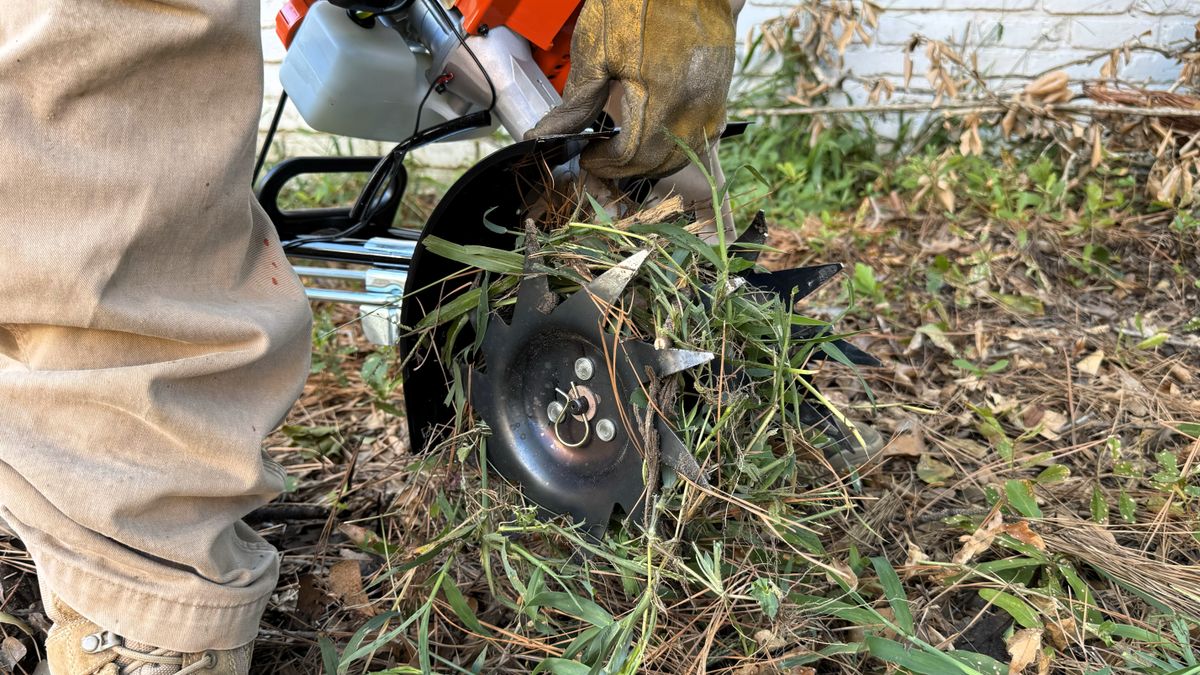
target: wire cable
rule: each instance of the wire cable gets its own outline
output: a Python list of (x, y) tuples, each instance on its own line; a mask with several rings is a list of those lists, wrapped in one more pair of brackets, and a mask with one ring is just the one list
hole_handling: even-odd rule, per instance
[[(422, 0), (433, 10), (440, 13), (462, 47), (478, 68), (488, 85), (490, 98), (488, 108), (441, 123), (422, 131), (420, 121), (425, 105), (433, 92), (453, 79), (453, 73), (444, 73), (433, 80), (418, 106), (413, 134), (398, 144), (380, 159), (351, 210), (350, 217), (354, 224), (340, 231), (326, 235), (303, 236), (285, 244), (285, 250), (290, 250), (308, 243), (327, 242), (349, 237), (365, 228), (389, 203), (389, 187), (394, 188), (404, 159), (410, 150), (474, 128), (483, 128), (491, 125), (491, 114), (497, 102), (497, 95), (494, 83), (487, 70), (472, 49), (447, 10), (439, 3), (432, 0)], [(390, 199), (396, 199), (393, 189)], [(277, 110), (277, 118), (281, 111)]]
[(486, 112), (491, 113), (494, 109), (497, 99), (495, 86), (487, 70), (467, 43), (467, 39), (460, 30), (461, 25), (456, 23), (445, 7), (435, 0), (422, 0), (432, 10), (439, 13), (461, 46), (472, 60), (483, 76), (489, 87), (490, 99)]
[(257, 183), (258, 177), (264, 164), (274, 136), (275, 135), (288, 99), (288, 95), (286, 91), (282, 91), (277, 104), (275, 111), (253, 170), (251, 186)]

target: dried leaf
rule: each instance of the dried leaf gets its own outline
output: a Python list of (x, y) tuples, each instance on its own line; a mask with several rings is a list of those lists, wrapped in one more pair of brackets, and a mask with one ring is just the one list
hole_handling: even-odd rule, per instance
[(829, 567), (826, 571), (831, 575), (835, 575), (839, 578), (852, 590), (858, 588), (858, 578), (850, 566), (844, 562), (835, 560), (830, 562)]
[(825, 127), (820, 117), (815, 117), (811, 125), (810, 132), (810, 140), (809, 138), (810, 147), (816, 147), (821, 133), (824, 131)]
[(13, 637), (6, 637), (0, 644), (0, 666), (4, 666), (6, 670), (14, 670), (27, 653), (27, 649), (23, 642)]
[(1001, 123), (1001, 129), (1004, 137), (1008, 137), (1012, 135), (1017, 119), (1017, 113), (1016, 109), (1010, 109), (1005, 115)]
[(973, 122), (963, 130), (960, 139), (960, 153), (966, 156), (982, 154), (982, 143), (979, 132), (977, 122)]
[(974, 533), (961, 537), (962, 547), (951, 561), (957, 564), (965, 564), (990, 547), (1003, 526), (1003, 518), (997, 509), (991, 513), (977, 529)]
[(1103, 149), (1101, 141), (1100, 125), (1094, 123), (1091, 128), (1091, 144), (1092, 148), (1090, 165), (1093, 169), (1098, 167), (1103, 161)]
[(1040, 420), (1041, 428), (1038, 433), (1042, 437), (1052, 441), (1060, 438), (1058, 431), (1067, 425), (1068, 419), (1063, 415), (1057, 412), (1050, 410), (1045, 410)]
[(836, 49), (840, 55), (844, 55), (846, 47), (849, 45), (855, 34), (854, 30), (857, 22), (851, 21), (845, 27), (842, 34), (836, 44)]
[(1069, 637), (1073, 636), (1076, 630), (1076, 623), (1074, 617), (1068, 616), (1064, 618), (1051, 620), (1045, 623), (1046, 632), (1049, 639), (1054, 648), (1060, 651), (1066, 650), (1069, 645)]
[(929, 557), (917, 544), (906, 536), (906, 559), (904, 565), (905, 568), (911, 568), (928, 561)]
[(1168, 172), (1154, 198), (1158, 201), (1170, 204), (1174, 203), (1177, 194), (1181, 179), (1181, 166), (1176, 166)]
[(925, 449), (925, 445), (920, 435), (915, 432), (912, 432), (900, 435), (891, 440), (883, 450), (883, 456), (897, 456), (920, 457), (922, 453)]
[(936, 196), (943, 207), (948, 211), (953, 213), (955, 209), (955, 197), (953, 192), (947, 187), (941, 187), (941, 181), (939, 181), (939, 187), (935, 192)]
[(1110, 53), (1109, 57), (1101, 68), (1100, 73), (1102, 79), (1111, 79), (1115, 77), (1118, 69), (1118, 52), (1114, 51)]
[(1007, 650), (1010, 656), (1009, 675), (1017, 675), (1023, 672), (1026, 667), (1037, 659), (1041, 648), (1043, 630), (1038, 628), (1028, 628), (1016, 631), (1006, 642)]
[(878, 15), (876, 9), (870, 2), (867, 2), (862, 4), (862, 10), (865, 21), (872, 29), (876, 29), (878, 26)]
[(1037, 669), (1037, 675), (1050, 675), (1050, 659), (1047, 650), (1038, 650)]
[(369, 601), (363, 589), (363, 582), (358, 560), (343, 560), (334, 564), (330, 569), (327, 582), (330, 593), (341, 600), (347, 606), (359, 607), (368, 605)]
[(316, 576), (312, 574), (304, 574), (299, 577), (297, 585), (298, 589), (296, 607), (298, 614), (303, 618), (310, 621), (318, 619), (325, 609), (327, 601), (325, 594), (319, 589)]
[(919, 337), (923, 336), (927, 337), (938, 347), (952, 356), (958, 356), (958, 352), (955, 346), (946, 335), (942, 328), (937, 323), (929, 323), (921, 326), (917, 329), (913, 339), (905, 353), (911, 353), (920, 348)]
[(1076, 368), (1079, 372), (1092, 377), (1096, 376), (1105, 358), (1105, 354), (1103, 350), (1096, 350), (1076, 363)]
[(872, 36), (868, 33), (862, 25), (856, 22), (854, 25), (856, 34), (864, 45), (869, 46), (872, 44), (873, 40)]
[(1043, 101), (1047, 104), (1063, 103), (1070, 101), (1074, 95), (1068, 87), (1044, 96)]
[(1006, 524), (1003, 528), (1004, 533), (1014, 538), (1023, 543), (1042, 551), (1046, 551), (1046, 544), (1042, 537), (1032, 530), (1027, 521), (1021, 520), (1015, 523)]
[(933, 458), (927, 454), (921, 455), (916, 468), (916, 471), (919, 478), (928, 484), (936, 486), (942, 485), (950, 478), (954, 476), (955, 472), (954, 468), (945, 463)]
[(787, 646), (787, 642), (772, 630), (764, 628), (757, 631), (754, 635), (755, 641), (761, 649), (768, 652), (777, 650)]
[(1031, 97), (1045, 99), (1066, 89), (1069, 79), (1068, 73), (1063, 70), (1057, 70), (1041, 76), (1026, 86), (1024, 91)]

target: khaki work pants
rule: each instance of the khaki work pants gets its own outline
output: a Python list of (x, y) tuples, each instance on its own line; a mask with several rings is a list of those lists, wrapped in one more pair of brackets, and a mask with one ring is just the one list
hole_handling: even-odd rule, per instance
[(0, 5), (0, 517), (20, 536), (36, 563), (44, 597), (52, 592), (93, 622), (130, 639), (182, 652), (236, 647), (254, 639), (262, 611), (278, 577), (278, 553), (239, 519), (280, 492), (285, 474), (261, 452), (261, 439), (280, 421), (300, 392), (308, 367), (311, 316), (307, 303), (268, 220), (251, 197), (250, 180), (262, 90), (259, 3), (249, 0), (4, 0)]

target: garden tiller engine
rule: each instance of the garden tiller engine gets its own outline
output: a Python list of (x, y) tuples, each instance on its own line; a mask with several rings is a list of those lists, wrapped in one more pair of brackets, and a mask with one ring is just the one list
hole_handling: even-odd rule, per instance
[[(515, 142), (481, 160), (451, 186), (420, 231), (396, 227), (393, 222), (406, 186), (405, 155), (428, 143), (492, 135), (496, 125), (518, 140), (558, 103), (568, 70), (570, 38), (581, 0), (461, 0), (449, 10), (434, 0), (288, 0), (277, 18), (278, 34), (288, 48), (279, 76), (285, 90), (259, 161), (261, 165), (284, 106), (289, 98), (309, 125), (323, 132), (398, 144), (383, 157), (297, 157), (277, 163), (260, 182), (257, 193), (293, 259), (344, 262), (355, 267), (295, 266), (301, 277), (361, 281), (365, 288), (355, 291), (309, 287), (310, 299), (358, 305), (365, 336), (411, 357), (420, 347), (410, 330), (482, 281), (482, 275), (466, 264), (439, 255), (423, 245), (426, 238), (514, 251), (529, 218), (544, 211), (555, 186), (580, 182), (578, 156), (588, 142), (620, 132), (602, 119), (584, 133)], [(510, 318), (493, 317), (479, 337), (470, 325), (451, 337), (444, 329), (431, 343), (479, 344), (482, 358), (471, 370), (469, 400), (489, 428), (488, 461), (546, 514), (567, 514), (595, 531), (606, 526), (615, 504), (633, 515), (647, 490), (642, 455), (628, 402), (649, 376), (670, 376), (710, 360), (713, 354), (657, 348), (639, 340), (622, 340), (603, 329), (603, 313), (616, 302), (645, 259), (641, 253), (610, 269), (561, 302), (542, 274), (525, 274)], [(413, 449), (427, 448), (455, 417), (448, 395), (453, 364), (442, 363), (438, 355), (459, 353), (444, 348), (426, 358), (404, 358), (403, 386)], [(278, 205), (282, 187), (300, 174), (369, 174), (361, 194), (350, 208), (285, 210)], [(773, 272), (751, 271), (741, 275), (738, 283), (799, 301), (841, 270), (836, 264)], [(655, 421), (661, 462), (694, 482), (704, 483), (700, 468), (666, 419)], [(617, 187), (635, 203), (682, 190), (689, 181), (670, 177), (657, 181), (629, 181)], [(804, 403), (799, 416), (844, 448), (853, 443), (844, 426), (815, 406)], [(766, 235), (760, 214), (740, 241), (761, 244)], [(843, 341), (839, 346), (852, 362), (874, 363), (870, 357)], [(725, 136), (739, 134), (745, 125), (729, 124)], [(754, 245), (739, 254), (754, 259)]]

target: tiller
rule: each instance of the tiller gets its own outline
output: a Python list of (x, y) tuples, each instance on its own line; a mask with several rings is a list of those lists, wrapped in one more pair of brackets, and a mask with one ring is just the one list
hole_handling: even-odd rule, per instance
[[(396, 227), (393, 222), (408, 182), (404, 162), (409, 151), (430, 143), (492, 136), (498, 127), (519, 140), (558, 102), (568, 69), (571, 32), (580, 0), (460, 0), (449, 10), (435, 0), (288, 0), (277, 18), (278, 33), (288, 50), (279, 75), (285, 89), (258, 161), (260, 169), (285, 106), (290, 99), (312, 128), (337, 135), (397, 143), (387, 155), (364, 157), (295, 157), (279, 162), (258, 182), (257, 193), (293, 261), (328, 261), (342, 266), (294, 265), (306, 283), (332, 278), (361, 283), (361, 291), (308, 287), (310, 300), (357, 305), (365, 337), (377, 345), (396, 345), (402, 355), (419, 348), (410, 329), (470, 289), (478, 270), (432, 252), (423, 242), (430, 236), (458, 244), (515, 250), (527, 219), (545, 209), (549, 188), (581, 181), (578, 156), (589, 142), (620, 132), (602, 119), (582, 134), (518, 141), (487, 156), (454, 182), (420, 230)], [(616, 505), (633, 516), (649, 491), (628, 404), (649, 370), (660, 377), (682, 372), (713, 358), (709, 353), (664, 349), (605, 333), (600, 318), (606, 306), (616, 302), (645, 259), (645, 254), (632, 256), (563, 300), (551, 291), (544, 275), (525, 274), (510, 321), (493, 316), (481, 338), (482, 364), (472, 364), (470, 402), (490, 430), (487, 461), (546, 515), (568, 515), (594, 533), (603, 532)], [(405, 358), (402, 377), (412, 449), (429, 448), (456, 414), (447, 402), (451, 368), (434, 358)], [(278, 204), (285, 184), (303, 174), (367, 174), (365, 186), (352, 207), (286, 210)], [(835, 276), (842, 265), (830, 264), (773, 272), (749, 271), (740, 280), (767, 294), (799, 300)], [(665, 465), (696, 482), (705, 482), (694, 457), (665, 420), (658, 418), (659, 458)], [(853, 453), (861, 448), (844, 426), (816, 404), (801, 403), (800, 419), (831, 440), (832, 453)], [(689, 169), (658, 181), (626, 181), (619, 189), (640, 203), (690, 190)], [(767, 232), (760, 213), (738, 242), (761, 245)], [(841, 340), (837, 346), (853, 363), (875, 365), (875, 359)], [(454, 338), (470, 345), (477, 337), (469, 326)], [(739, 135), (746, 125), (730, 123), (724, 135)], [(758, 246), (746, 246), (745, 256), (753, 258)]]

